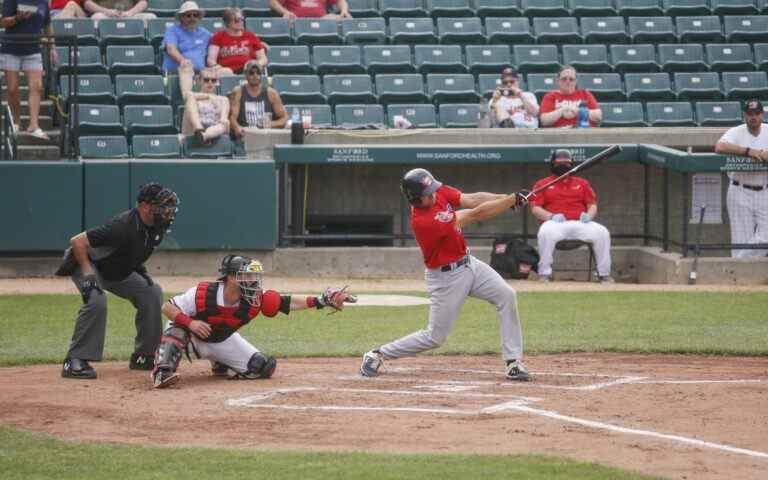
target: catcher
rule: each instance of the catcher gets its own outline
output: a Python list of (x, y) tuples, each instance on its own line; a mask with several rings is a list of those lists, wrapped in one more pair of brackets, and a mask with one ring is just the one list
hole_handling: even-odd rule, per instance
[(177, 382), (180, 376), (176, 372), (182, 356), (190, 343), (197, 356), (210, 360), (214, 376), (229, 377), (229, 369), (236, 373), (230, 378), (245, 379), (266, 379), (272, 376), (276, 367), (276, 358), (265, 355), (236, 332), (260, 313), (272, 318), (279, 312), (286, 314), (293, 310), (328, 307), (336, 311), (342, 310), (345, 303), (356, 303), (356, 297), (346, 292), (346, 287), (342, 289), (328, 288), (321, 296), (297, 297), (281, 295), (275, 290), (262, 290), (263, 268), (259, 261), (240, 255), (228, 255), (223, 258), (220, 269), (221, 277), (215, 282), (203, 282), (166, 302), (162, 307), (162, 313), (173, 323), (165, 331), (155, 355), (155, 366), (151, 376), (154, 388), (164, 388)]

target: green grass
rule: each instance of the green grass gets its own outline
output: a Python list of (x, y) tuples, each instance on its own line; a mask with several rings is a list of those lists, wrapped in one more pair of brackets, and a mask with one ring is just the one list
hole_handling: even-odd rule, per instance
[(181, 475), (188, 478), (233, 479), (256, 478), (290, 480), (339, 479), (359, 479), (394, 480), (407, 479), (442, 480), (491, 479), (570, 480), (575, 479), (594, 480), (623, 479), (630, 480), (651, 478), (593, 464), (536, 456), (422, 455), (392, 455), (361, 453), (322, 453), (254, 451), (213, 449), (167, 448), (64, 442), (40, 435), (21, 432), (0, 426), (0, 469), (4, 480), (29, 480), (47, 478), (60, 480), (149, 479), (167, 480)]

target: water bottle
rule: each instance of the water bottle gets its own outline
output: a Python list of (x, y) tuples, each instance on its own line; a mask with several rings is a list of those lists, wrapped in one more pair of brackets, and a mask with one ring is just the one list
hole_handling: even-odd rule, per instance
[(304, 129), (298, 108), (294, 107), (292, 111), (291, 118), (291, 144), (304, 144)]
[(490, 128), (491, 124), (489, 110), (488, 105), (485, 99), (481, 99), (479, 104), (478, 121), (478, 128)]
[(589, 110), (585, 103), (582, 102), (579, 107), (578, 116), (578, 120), (577, 124), (578, 128), (590, 128), (589, 114)]

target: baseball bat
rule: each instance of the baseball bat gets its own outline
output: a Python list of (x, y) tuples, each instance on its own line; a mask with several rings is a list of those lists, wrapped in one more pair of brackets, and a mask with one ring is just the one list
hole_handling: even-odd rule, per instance
[(575, 166), (567, 172), (525, 195), (524, 196), (526, 201), (553, 185), (575, 174), (593, 167), (597, 164), (605, 159), (620, 153), (624, 149), (618, 145), (613, 145), (582, 162)]
[(691, 271), (689, 275), (688, 284), (691, 285), (695, 285), (697, 280), (697, 270), (698, 262), (700, 251), (700, 246), (702, 229), (704, 214), (706, 209), (706, 205), (702, 205), (700, 209), (699, 222), (697, 229), (696, 239), (695, 254), (693, 263)]

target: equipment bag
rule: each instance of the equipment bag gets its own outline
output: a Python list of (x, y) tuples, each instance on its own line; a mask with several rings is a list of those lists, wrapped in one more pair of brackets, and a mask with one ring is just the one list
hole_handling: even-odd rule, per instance
[(538, 252), (533, 246), (529, 245), (523, 239), (517, 238), (512, 239), (495, 239), (493, 243), (490, 266), (500, 274), (503, 278), (512, 279), (527, 279), (531, 270), (536, 271), (540, 257)]

